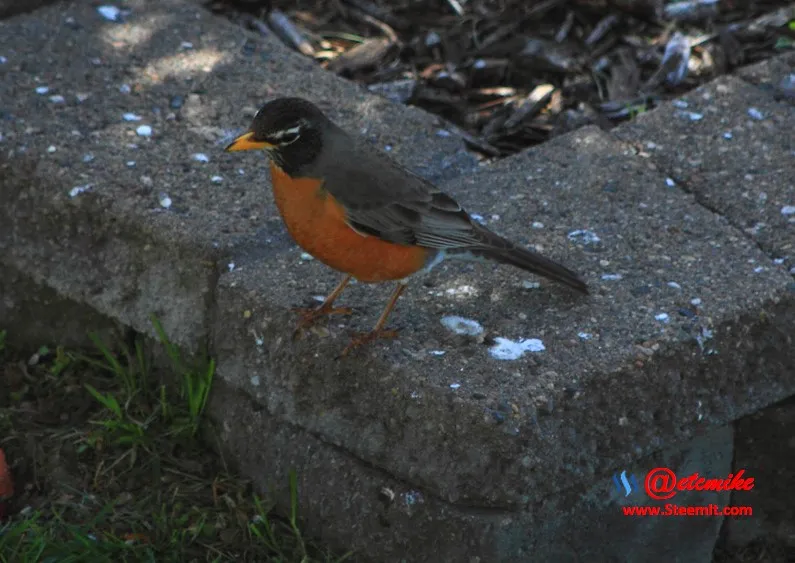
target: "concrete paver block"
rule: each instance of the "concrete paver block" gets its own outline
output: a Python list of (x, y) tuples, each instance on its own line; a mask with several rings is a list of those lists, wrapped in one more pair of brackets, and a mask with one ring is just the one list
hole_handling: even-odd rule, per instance
[(255, 109), (269, 97), (280, 95), (309, 95), (328, 108), (336, 118), (384, 147), (393, 144), (395, 156), (422, 173), (447, 178), (476, 163), (458, 138), (438, 136), (436, 120), (419, 111), (393, 105), (319, 69), (272, 38), (258, 38), (188, 2), (173, 0), (162, 2), (129, 2), (116, 21), (110, 21), (89, 1), (55, 6), (4, 22), (0, 50), (5, 62), (0, 67), (0, 192), (4, 203), (0, 211), (0, 258), (71, 299), (83, 301), (137, 329), (151, 334), (150, 313), (157, 313), (174, 341), (193, 347), (207, 334), (207, 313), (219, 269), (228, 267), (223, 257), (238, 237), (263, 221), (262, 192), (244, 187), (263, 185), (266, 172), (260, 161), (248, 165), (221, 153), (226, 137), (247, 126)]
[(773, 537), (791, 548), (795, 548), (795, 495), (786, 484), (792, 483), (795, 478), (795, 439), (792, 434), (792, 429), (795, 424), (795, 401), (791, 398), (737, 421), (736, 426), (736, 441), (733, 471), (752, 469), (755, 473), (756, 485), (752, 491), (733, 493), (732, 504), (750, 504), (755, 512), (753, 518), (733, 519), (728, 520), (725, 527), (725, 541), (731, 547), (743, 547), (756, 540), (770, 541)]
[(0, 331), (7, 331), (6, 341), (11, 345), (27, 348), (40, 345), (63, 346), (68, 349), (80, 349), (93, 347), (88, 331), (100, 333), (113, 331), (118, 328), (118, 323), (97, 313), (95, 309), (72, 300), (64, 298), (51, 288), (37, 283), (30, 277), (5, 263), (0, 271)]
[(744, 80), (759, 87), (776, 99), (787, 100), (791, 103), (795, 103), (795, 51), (789, 51), (770, 59), (738, 69), (735, 74)]
[[(626, 517), (620, 508), (624, 506), (687, 506), (726, 505), (730, 496), (725, 492), (680, 492), (670, 502), (650, 501), (641, 490), (635, 489), (628, 495), (616, 489), (609, 474), (595, 481), (569, 481), (567, 490), (550, 497), (536, 497), (519, 511), (451, 504), (386, 472), (383, 468), (364, 463), (312, 433), (274, 417), (245, 394), (222, 383), (214, 391), (212, 409), (225, 414), (219, 440), (259, 489), (269, 491), (286, 511), (290, 504), (289, 471), (297, 471), (300, 513), (307, 529), (341, 551), (355, 550), (355, 561), (401, 561), (424, 562), (453, 561), (520, 561), (530, 563), (576, 563), (584, 560), (628, 562), (664, 559), (686, 563), (709, 563), (723, 517)], [(732, 432), (730, 426), (713, 430), (685, 444), (672, 447), (619, 468), (642, 482), (644, 474), (655, 467), (668, 467), (681, 477), (697, 472), (712, 477), (729, 475), (732, 457)]]
[[(54, 2), (56, 0), (0, 0), (0, 20), (4, 19), (23, 12), (30, 12), (44, 5)], [(0, 23), (0, 29), (2, 29), (2, 23)]]
[[(35, 173), (25, 165), (33, 162), (21, 156), (13, 162), (0, 162), (2, 208), (0, 212), (0, 249), (3, 263), (26, 273), (38, 283), (50, 287), (62, 296), (91, 306), (101, 313), (117, 319), (141, 332), (152, 333), (150, 314), (156, 314), (175, 341), (195, 349), (206, 332), (207, 308), (217, 276), (214, 255), (218, 252), (211, 247), (191, 244), (183, 232), (183, 240), (169, 238), (166, 231), (154, 235), (152, 224), (141, 210), (152, 212), (142, 201), (127, 212), (119, 207), (131, 202), (113, 198), (112, 188), (99, 192), (115, 178), (94, 173), (98, 181), (94, 191), (70, 198), (69, 191), (75, 181), (63, 180), (64, 169), (49, 162), (35, 164)], [(120, 191), (131, 185), (114, 185)]]
[[(665, 561), (711, 563), (715, 544), (724, 521), (724, 517), (640, 516), (626, 516), (621, 508), (641, 507), (660, 508), (662, 514), (686, 507), (707, 507), (711, 505), (721, 509), (730, 503), (730, 493), (726, 491), (682, 491), (666, 501), (651, 500), (643, 489), (645, 475), (659, 468), (671, 469), (680, 479), (697, 473), (708, 478), (725, 478), (730, 474), (733, 449), (733, 432), (730, 425), (713, 429), (683, 445), (666, 449), (621, 468), (614, 473), (617, 477), (624, 471), (634, 489), (628, 493), (614, 487), (611, 479), (599, 480), (584, 491), (576, 488), (543, 503), (533, 515), (533, 520), (524, 520), (535, 529), (533, 544), (524, 544), (523, 561), (539, 562), (576, 563), (583, 561), (614, 561), (619, 562)], [(527, 537), (528, 533), (516, 531), (517, 535)], [(503, 556), (503, 560), (512, 560), (510, 556)]]
[[(447, 184), (443, 187), (496, 230), (517, 241), (543, 247), (543, 251), (583, 272), (594, 294), (581, 299), (545, 282), (537, 290), (527, 275), (509, 268), (444, 263), (430, 279), (411, 285), (390, 321), (401, 329), (400, 340), (376, 345), (351, 359), (332, 361), (347, 341), (349, 329), (366, 330), (379, 313), (389, 290), (355, 285), (339, 301), (359, 310), (354, 318), (335, 321), (299, 342), (290, 341), (295, 318), (288, 311), (328, 291), (339, 277), (317, 262), (305, 259), (269, 226), (270, 243), (251, 243), (245, 255), (231, 256), (237, 267), (219, 278), (213, 343), (220, 377), (250, 396), (255, 405), (407, 485), (456, 508), (534, 514), (534, 501), (558, 498), (574, 483), (592, 483), (617, 466), (689, 438), (706, 428), (727, 423), (794, 391), (790, 370), (793, 350), (786, 344), (793, 319), (788, 275), (740, 232), (665, 181), (650, 162), (625, 145), (594, 129), (586, 129)], [(493, 347), (502, 340), (540, 339), (546, 349), (509, 360), (496, 359)], [(439, 320), (450, 314), (477, 321), (485, 332), (471, 339), (452, 334)], [(524, 542), (542, 541), (525, 527)]]
[(773, 97), (735, 77), (724, 77), (689, 93), (681, 98), (616, 129), (614, 134), (633, 144), (675, 182), (696, 195), (699, 202), (727, 218), (730, 222), (759, 243), (770, 256), (781, 259), (789, 269), (795, 266), (795, 143), (795, 112), (791, 106), (774, 101)]
[[(255, 37), (189, 3), (170, 0), (158, 3), (130, 1), (120, 23), (106, 20), (88, 1), (56, 6), (5, 22), (0, 39), (0, 192), (0, 284), (11, 269), (67, 298), (150, 335), (149, 313), (157, 312), (173, 340), (194, 349), (208, 337), (218, 364), (219, 390), (211, 409), (240, 465), (263, 486), (295, 467), (301, 476), (313, 532), (347, 540), (351, 531), (372, 532), (383, 544), (368, 543), (365, 532), (350, 541), (375, 558), (476, 555), (490, 561), (527, 560), (569, 537), (553, 517), (567, 507), (585, 507), (596, 520), (616, 508), (595, 500), (612, 473), (647, 456), (682, 449), (688, 441), (794, 392), (791, 277), (736, 226), (753, 210), (745, 206), (716, 215), (697, 203), (709, 193), (685, 194), (675, 184), (710, 186), (679, 161), (677, 173), (596, 129), (586, 129), (477, 172), (462, 144), (421, 111), (395, 106), (320, 70), (272, 39)], [(292, 307), (308, 304), (331, 288), (339, 276), (302, 254), (288, 238), (271, 199), (262, 155), (225, 155), (220, 151), (266, 98), (296, 94), (313, 99), (349, 131), (363, 135), (421, 174), (433, 178), (495, 230), (573, 267), (587, 278), (594, 294), (582, 298), (508, 267), (444, 263), (427, 280), (414, 282), (391, 319), (402, 335), (341, 361), (332, 361), (347, 341), (347, 330), (369, 328), (383, 306), (388, 288), (354, 285), (341, 298), (358, 312), (292, 343)], [(731, 92), (757, 91), (754, 105), (764, 118), (733, 125), (733, 136), (748, 135), (734, 164), (761, 162), (754, 190), (763, 186), (771, 205), (782, 205), (788, 188), (779, 163), (790, 148), (769, 124), (788, 126), (790, 119), (753, 87), (731, 78), (713, 86)], [(624, 535), (596, 545), (569, 539), (574, 554), (614, 554)], [(440, 321), (451, 315), (476, 321), (482, 332), (470, 337), (455, 333)], [(383, 486), (396, 492), (397, 505), (376, 517)], [(714, 166), (705, 171), (734, 191), (738, 180)], [(711, 523), (703, 529), (698, 541), (712, 541)], [(715, 452), (725, 452), (727, 436), (720, 435)], [(704, 543), (680, 545), (701, 555)], [(606, 536), (597, 525), (584, 538)]]

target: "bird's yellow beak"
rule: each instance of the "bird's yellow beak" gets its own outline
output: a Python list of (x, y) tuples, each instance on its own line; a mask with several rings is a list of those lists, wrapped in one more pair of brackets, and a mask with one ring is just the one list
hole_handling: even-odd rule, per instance
[(260, 150), (273, 148), (272, 144), (266, 142), (256, 141), (253, 140), (253, 132), (249, 131), (239, 136), (224, 149), (226, 152), (230, 152), (250, 150)]

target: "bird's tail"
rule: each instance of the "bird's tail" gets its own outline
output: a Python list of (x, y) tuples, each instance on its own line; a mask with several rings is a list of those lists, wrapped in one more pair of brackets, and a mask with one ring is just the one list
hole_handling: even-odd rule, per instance
[(566, 285), (585, 294), (589, 293), (587, 285), (578, 274), (562, 265), (535, 252), (517, 246), (493, 233), (488, 233), (499, 240), (493, 240), (495, 244), (473, 250), (474, 254), (502, 263), (511, 265), (532, 273)]

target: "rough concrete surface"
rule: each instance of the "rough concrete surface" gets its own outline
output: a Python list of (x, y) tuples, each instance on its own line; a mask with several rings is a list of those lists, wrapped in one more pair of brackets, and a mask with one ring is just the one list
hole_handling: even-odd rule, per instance
[[(526, 275), (504, 268), (446, 265), (425, 284), (412, 285), (391, 321), (402, 328), (399, 341), (379, 345), (350, 360), (329, 361), (345, 343), (346, 327), (365, 328), (377, 315), (387, 294), (383, 288), (353, 288), (342, 298), (368, 315), (332, 324), (329, 331), (292, 343), (288, 307), (300, 304), (300, 292), (323, 294), (336, 279), (319, 264), (300, 260), (298, 254), (263, 248), (261, 260), (236, 260), (236, 270), (222, 274), (216, 296), (218, 312), (214, 342), (219, 374), (271, 413), (354, 455), (394, 479), (420, 489), (425, 496), (468, 510), (513, 512), (518, 523), (535, 517), (537, 499), (553, 499), (577, 483), (589, 483), (623, 463), (688, 438), (712, 425), (727, 423), (793, 392), (791, 372), (789, 277), (741, 233), (666, 182), (645, 159), (604, 133), (589, 128), (445, 186), (499, 231), (519, 241), (541, 243), (547, 253), (578, 267), (592, 285), (594, 295), (582, 299), (545, 284), (539, 289), (526, 289)], [(498, 361), (488, 354), (491, 337), (540, 338), (547, 350), (512, 361)], [(484, 344), (452, 335), (438, 321), (450, 313), (478, 321), (488, 331)], [(513, 557), (494, 547), (498, 537), (519, 537), (512, 531), (496, 531), (469, 552)], [(372, 519), (350, 520), (359, 538), (369, 536)], [(592, 244), (570, 243), (568, 233), (590, 231)], [(386, 540), (378, 546), (386, 553), (401, 552)], [(525, 544), (516, 551), (528, 557)]]
[(795, 482), (795, 438), (792, 430), (795, 425), (795, 400), (791, 399), (739, 420), (736, 425), (736, 441), (733, 468), (734, 472), (744, 469), (755, 474), (755, 488), (750, 492), (733, 492), (732, 504), (750, 504), (754, 510), (754, 518), (728, 519), (724, 529), (725, 541), (730, 546), (744, 546), (755, 540), (770, 538), (778, 539), (785, 545), (795, 548), (795, 492), (789, 484)]
[(735, 74), (744, 80), (759, 87), (776, 99), (795, 104), (795, 51), (788, 51), (774, 58), (740, 68)]
[[(357, 549), (356, 561), (396, 561), (428, 562), (451, 561), (519, 561), (531, 563), (577, 563), (583, 561), (641, 562), (662, 560), (683, 563), (708, 563), (723, 519), (629, 518), (620, 511), (622, 506), (663, 506), (662, 501), (651, 501), (636, 489), (628, 496), (616, 490), (610, 474), (591, 480), (569, 482), (566, 489), (551, 497), (535, 497), (523, 511), (510, 511), (446, 503), (413, 485), (357, 460), (306, 431), (268, 414), (256, 401), (223, 383), (213, 391), (213, 408), (218, 412), (227, 412), (220, 430), (220, 440), (260, 489), (270, 492), (286, 510), (289, 505), (288, 476), (291, 469), (297, 471), (299, 502), (308, 529), (319, 531), (323, 540), (342, 549)], [(732, 465), (732, 428), (719, 426), (684, 445), (676, 446), (618, 467), (642, 481), (645, 472), (664, 465), (682, 476), (696, 472), (709, 476), (726, 475)], [(726, 492), (681, 492), (671, 502), (681, 506), (725, 505), (729, 501)]]
[[(335, 100), (334, 117), (384, 147), (395, 144), (393, 154), (419, 171), (444, 177), (474, 164), (458, 138), (437, 136), (435, 121), (419, 111), (392, 105), (316, 68), (311, 62), (291, 53), (274, 39), (256, 39), (190, 2), (129, 2), (122, 23), (105, 20), (90, 2), (59, 5), (5, 22), (0, 47), (6, 62), (0, 66), (0, 99), (4, 118), (0, 125), (0, 167), (4, 204), (0, 212), (0, 247), (6, 260), (70, 298), (85, 301), (141, 331), (150, 330), (149, 314), (156, 311), (174, 340), (192, 346), (207, 332), (206, 311), (222, 255), (235, 244), (235, 236), (276, 217), (263, 216), (263, 190), (246, 188), (264, 185), (265, 170), (262, 159), (245, 163), (221, 153), (225, 139), (246, 127), (257, 106), (274, 95), (311, 95), (325, 107)], [(138, 134), (141, 126), (152, 128), (149, 136)], [(30, 244), (5, 244), (14, 240), (27, 240)]]
[(683, 188), (694, 193), (700, 203), (728, 218), (730, 222), (758, 242), (770, 256), (781, 259), (788, 268), (795, 267), (795, 144), (795, 111), (791, 105), (775, 101), (774, 96), (735, 77), (724, 77), (689, 93), (681, 98), (618, 128), (615, 133), (621, 138), (634, 144)]
[[(517, 560), (537, 562), (574, 563), (585, 561), (620, 561), (625, 562), (668, 561), (680, 563), (710, 562), (722, 522), (722, 518), (626, 517), (619, 508), (626, 506), (706, 506), (712, 504), (722, 507), (729, 503), (730, 493), (714, 491), (682, 491), (666, 502), (650, 500), (643, 491), (635, 490), (628, 494), (617, 490), (610, 479), (601, 479), (584, 491), (578, 489), (567, 491), (544, 503), (533, 511), (533, 521), (524, 521), (533, 526), (535, 542), (524, 549), (521, 559), (513, 559), (510, 554), (503, 555), (501, 560)], [(733, 432), (730, 426), (714, 428), (683, 446), (667, 449), (617, 469), (616, 476), (625, 471), (643, 487), (643, 477), (657, 467), (669, 467), (677, 476), (700, 475), (727, 475), (731, 469), (733, 446)], [(526, 530), (516, 530), (515, 542), (528, 535)]]
[[(388, 291), (383, 288), (356, 288), (341, 299), (364, 312), (330, 329), (330, 338), (310, 337), (294, 345), (290, 339), (289, 307), (301, 304), (301, 290), (322, 294), (334, 279), (321, 264), (301, 261), (296, 252), (263, 251), (265, 258), (254, 261), (235, 260), (238, 268), (221, 276), (216, 296), (218, 311), (214, 343), (220, 375), (250, 393), (276, 415), (308, 429), (365, 460), (452, 502), (481, 507), (516, 509), (527, 503), (530, 493), (547, 496), (574, 479), (585, 479), (672, 442), (690, 437), (697, 428), (730, 421), (793, 391), (786, 355), (772, 358), (764, 383), (749, 393), (746, 370), (729, 370), (727, 366), (756, 361), (755, 343), (744, 336), (761, 329), (776, 333), (790, 326), (789, 305), (777, 302), (788, 295), (789, 277), (742, 235), (649, 169), (648, 162), (597, 129), (584, 130), (445, 186), (483, 217), (500, 216), (489, 224), (515, 240), (532, 241), (583, 272), (594, 293), (585, 299), (546, 284), (540, 289), (524, 289), (528, 276), (506, 268), (446, 265), (432, 278), (434, 286), (412, 285), (391, 321), (402, 329), (399, 340), (372, 347), (356, 357), (330, 362), (347, 340), (347, 328), (365, 329), (377, 316)], [(546, 349), (508, 362), (492, 358), (489, 345), (453, 337), (439, 320), (449, 314), (479, 321), (489, 338), (540, 339)], [(601, 240), (578, 246), (566, 234), (585, 229)], [(581, 166), (589, 175), (567, 173)], [(431, 460), (417, 453), (435, 451)], [(771, 318), (760, 324), (761, 313)], [(545, 228), (531, 228), (539, 220)]]
[(63, 297), (50, 287), (37, 283), (27, 275), (4, 263), (0, 280), (0, 330), (7, 330), (6, 340), (11, 346), (27, 347), (43, 345), (58, 346), (75, 349), (88, 348), (92, 346), (88, 332), (109, 333), (118, 328), (118, 322), (98, 314), (96, 310), (84, 304)]
[[(486, 168), (474, 171), (474, 160), (434, 117), (386, 102), (318, 69), (271, 38), (256, 38), (188, 2), (129, 2), (120, 22), (107, 21), (89, 1), (55, 6), (4, 22), (0, 43), (0, 206), (0, 287), (17, 286), (19, 273), (67, 299), (150, 335), (149, 315), (156, 312), (173, 340), (194, 350), (207, 340), (218, 367), (218, 387), (210, 409), (222, 429), (222, 444), (259, 485), (276, 490), (290, 467), (298, 470), (309, 532), (379, 561), (410, 560), (548, 561), (563, 542), (568, 547), (559, 557), (649, 561), (667, 535), (691, 532), (691, 539), (668, 550), (670, 560), (704, 561), (721, 522), (626, 525), (601, 543), (618, 506), (606, 500), (616, 469), (649, 467), (658, 458), (677, 466), (722, 472), (731, 447), (728, 423), (794, 393), (792, 336), (795, 320), (789, 264), (776, 262), (791, 242), (791, 222), (774, 214), (792, 192), (785, 168), (793, 143), (772, 126), (792, 128), (791, 108), (774, 100), (773, 94), (735, 78), (722, 80), (619, 130), (620, 138), (590, 127)], [(390, 320), (401, 336), (335, 361), (351, 330), (368, 329), (379, 314), (391, 288), (352, 285), (339, 300), (357, 311), (292, 342), (293, 307), (310, 304), (333, 287), (339, 276), (301, 253), (287, 235), (272, 202), (263, 155), (221, 153), (224, 143), (247, 125), (258, 104), (279, 94), (312, 97), (349, 131), (358, 132), (422, 174), (432, 178), (492, 228), (582, 272), (593, 292), (586, 298), (504, 266), (444, 263), (425, 279), (413, 281)], [(473, 338), (455, 333), (440, 322), (447, 315), (473, 320), (484, 330)], [(754, 234), (741, 230), (762, 219), (768, 225)], [(395, 501), (384, 502), (383, 486), (395, 491)], [(752, 165), (754, 184), (740, 191)], [(642, 531), (649, 548), (630, 538)], [(748, 117), (751, 102), (763, 118)], [(622, 555), (621, 542), (636, 542)]]
[[(56, 0), (0, 0), (0, 20), (18, 14), (23, 13), (30, 12), (44, 5), (54, 2)], [(3, 23), (0, 21), (0, 33), (3, 33)]]

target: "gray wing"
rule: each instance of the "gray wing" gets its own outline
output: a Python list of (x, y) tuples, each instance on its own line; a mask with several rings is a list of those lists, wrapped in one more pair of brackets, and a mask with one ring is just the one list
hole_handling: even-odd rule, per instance
[(463, 208), (453, 199), (440, 191), (429, 182), (399, 165), (386, 155), (360, 142), (354, 141), (346, 135), (347, 139), (338, 139), (337, 146), (350, 147), (346, 150), (338, 151), (336, 161), (323, 163), (324, 186), (346, 210), (348, 222), (352, 228), (362, 233), (395, 243), (439, 249), (466, 248), (493, 244), (489, 232), (475, 224)]
[(588, 293), (587, 286), (575, 272), (556, 262), (527, 249), (521, 248), (474, 222), (459, 204), (427, 181), (402, 167), (384, 154), (349, 137), (340, 131), (335, 148), (335, 162), (318, 162), (319, 172), (325, 180), (324, 187), (345, 208), (348, 224), (358, 232), (398, 244), (413, 245), (440, 250), (462, 250), (556, 280), (584, 293)]

